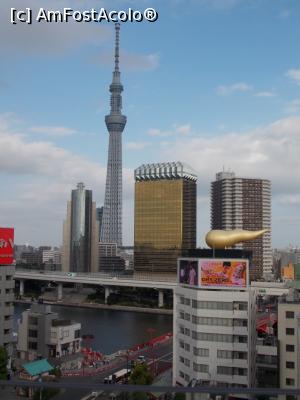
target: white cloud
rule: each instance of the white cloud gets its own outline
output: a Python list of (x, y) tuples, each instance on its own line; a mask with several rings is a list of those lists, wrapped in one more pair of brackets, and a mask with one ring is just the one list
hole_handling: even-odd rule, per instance
[(66, 0), (26, 0), (26, 3), (22, 0), (0, 0), (0, 44), (2, 51), (7, 51), (15, 56), (19, 54), (28, 53), (61, 54), (68, 50), (76, 48), (89, 43), (99, 44), (111, 36), (111, 31), (110, 27), (103, 25), (91, 23), (77, 23), (73, 22), (63, 23), (46, 23), (33, 21), (32, 25), (21, 23), (14, 25), (10, 23), (10, 11), (11, 7), (22, 10), (26, 7), (33, 9), (33, 15), (36, 15), (37, 10), (41, 7), (50, 10), (61, 10), (65, 7), (70, 7), (74, 9), (82, 9), (85, 5), (83, 2)]
[(190, 133), (191, 131), (191, 126), (190, 124), (186, 124), (186, 125), (177, 126), (176, 124), (175, 128), (177, 133), (185, 135)]
[(210, 182), (215, 180), (215, 173), (222, 170), (223, 165), (235, 172), (236, 176), (251, 177), (270, 179), (272, 184), (272, 209), (273, 214), (272, 235), (275, 246), (283, 246), (290, 241), (299, 241), (298, 233), (300, 228), (299, 222), (292, 226), (287, 222), (283, 225), (277, 218), (287, 218), (300, 214), (299, 192), (300, 150), (300, 117), (295, 116), (279, 120), (273, 123), (244, 133), (236, 132), (226, 133), (218, 132), (209, 136), (191, 136), (188, 140), (178, 137), (161, 148), (162, 153), (159, 158), (166, 160), (178, 160), (188, 163), (198, 174), (198, 194), (202, 199), (198, 205), (198, 222), (197, 233), (200, 245), (204, 245), (203, 237), (210, 228), (210, 210), (209, 201), (204, 201), (210, 190)]
[(238, 82), (231, 85), (224, 85), (218, 86), (217, 90), (217, 94), (221, 96), (224, 96), (229, 95), (235, 92), (248, 92), (253, 90), (253, 87), (250, 85), (246, 83), (242, 82)]
[(300, 117), (295, 116), (276, 121), (270, 124), (245, 133), (219, 133), (207, 137), (197, 136), (190, 137), (188, 141), (179, 138), (164, 149), (166, 159), (178, 159), (189, 163), (199, 174), (199, 181), (207, 185), (214, 178), (214, 174), (225, 165), (231, 168), (240, 176), (254, 176), (271, 179), (273, 186), (274, 193), (281, 194), (290, 194), (296, 191), (300, 168)]
[[(135, 71), (140, 70), (145, 71), (152, 70), (156, 69), (159, 65), (159, 55), (156, 53), (146, 55), (133, 53), (121, 50), (120, 53), (120, 62), (122, 71)], [(113, 63), (113, 58), (114, 56), (112, 52), (103, 52), (98, 56), (92, 59), (92, 62), (103, 64), (111, 67)]]
[(295, 193), (297, 194), (290, 194), (282, 195), (278, 196), (278, 202), (285, 205), (300, 205), (300, 193)]
[(300, 69), (291, 69), (287, 71), (285, 75), (299, 85), (300, 85)]
[(76, 133), (76, 130), (67, 127), (59, 126), (34, 126), (28, 129), (31, 131), (31, 132), (45, 134), (51, 136), (70, 136)]
[(136, 150), (138, 151), (150, 146), (151, 146), (151, 143), (147, 142), (126, 142), (125, 145), (125, 149), (130, 150)]
[(274, 92), (264, 91), (260, 92), (258, 92), (254, 95), (257, 97), (263, 97), (267, 98), (271, 97), (275, 97), (277, 95)]
[(300, 99), (294, 99), (294, 100), (288, 103), (285, 109), (285, 112), (289, 114), (296, 114), (300, 113)]
[(191, 133), (191, 126), (190, 124), (186, 124), (180, 125), (174, 124), (171, 130), (166, 130), (166, 131), (155, 128), (149, 129), (147, 133), (150, 136), (164, 137), (177, 136), (187, 135)]

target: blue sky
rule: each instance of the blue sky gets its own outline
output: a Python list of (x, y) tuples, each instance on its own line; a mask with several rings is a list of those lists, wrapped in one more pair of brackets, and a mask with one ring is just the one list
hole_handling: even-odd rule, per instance
[(154, 23), (123, 23), (121, 27), (121, 69), (124, 88), (123, 111), (128, 120), (123, 136), (124, 182), (124, 242), (129, 245), (133, 240), (133, 169), (141, 163), (180, 160), (187, 162), (198, 172), (198, 244), (202, 244), (204, 235), (209, 229), (209, 183), (223, 166), (233, 169), (237, 175), (271, 179), (273, 191), (273, 247), (299, 244), (300, 212), (300, 55), (299, 50), (300, 28), (300, 4), (298, 0), (132, 0), (124, 1), (2, 0), (0, 6), (0, 143), (3, 154), (0, 160), (1, 206), (1, 224), (16, 227), (16, 243), (49, 244), (60, 245), (63, 221), (71, 189), (82, 179), (93, 192), (98, 205), (103, 204), (108, 138), (103, 118), (109, 111), (109, 87), (112, 68), (113, 24), (109, 23), (10, 25), (9, 20), (10, 8), (39, 7), (55, 10), (72, 5), (73, 9), (107, 8), (121, 10), (131, 7), (142, 11), (149, 6), (156, 8), (160, 18)]

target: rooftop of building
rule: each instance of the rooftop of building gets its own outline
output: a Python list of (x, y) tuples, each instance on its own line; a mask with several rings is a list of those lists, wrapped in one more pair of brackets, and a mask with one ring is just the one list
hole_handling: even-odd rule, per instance
[(52, 321), (52, 325), (53, 327), (68, 326), (73, 325), (78, 323), (72, 320), (60, 319), (55, 319), (53, 320)]
[(47, 372), (49, 372), (54, 369), (53, 368), (46, 359), (40, 359), (42, 360), (38, 360), (24, 364), (23, 367), (28, 374), (32, 376), (36, 376)]
[(186, 178), (197, 182), (197, 173), (188, 165), (182, 162), (176, 161), (178, 162), (151, 163), (153, 164), (143, 164), (137, 168), (136, 168), (134, 172), (135, 180), (139, 181), (140, 180), (172, 179)]
[(235, 172), (228, 170), (230, 171), (224, 171), (223, 169), (223, 171), (216, 173), (216, 181), (220, 181), (226, 179), (232, 179), (251, 180), (256, 180), (268, 182), (270, 183), (270, 180), (263, 178), (253, 177), (237, 176), (236, 177)]

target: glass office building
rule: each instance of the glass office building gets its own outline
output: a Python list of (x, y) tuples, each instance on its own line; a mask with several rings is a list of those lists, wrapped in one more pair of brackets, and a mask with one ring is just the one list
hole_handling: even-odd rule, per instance
[(196, 185), (197, 177), (191, 168), (180, 162), (148, 164), (141, 166), (135, 170), (135, 212), (134, 235), (134, 267), (136, 271), (159, 272), (175, 272), (177, 267), (177, 258), (181, 256), (184, 250), (196, 248)]
[(67, 214), (67, 218), (64, 224), (63, 268), (63, 271), (82, 272), (96, 272), (98, 269), (97, 263), (99, 234), (99, 223), (96, 218), (96, 208), (95, 204), (92, 200), (92, 190), (86, 190), (83, 183), (78, 183), (77, 188), (78, 189), (72, 190), (71, 200), (68, 204)]

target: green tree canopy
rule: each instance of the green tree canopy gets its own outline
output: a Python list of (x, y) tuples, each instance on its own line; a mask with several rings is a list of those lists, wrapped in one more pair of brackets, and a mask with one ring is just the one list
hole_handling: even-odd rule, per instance
[(153, 376), (147, 364), (143, 363), (135, 366), (129, 380), (129, 383), (135, 385), (150, 385), (153, 381)]
[[(138, 385), (150, 385), (153, 381), (153, 376), (147, 364), (143, 363), (144, 364), (140, 364), (136, 365), (132, 372), (129, 380), (129, 384)], [(146, 393), (137, 392), (132, 394), (131, 398), (134, 400), (144, 400), (148, 399), (148, 397)]]

